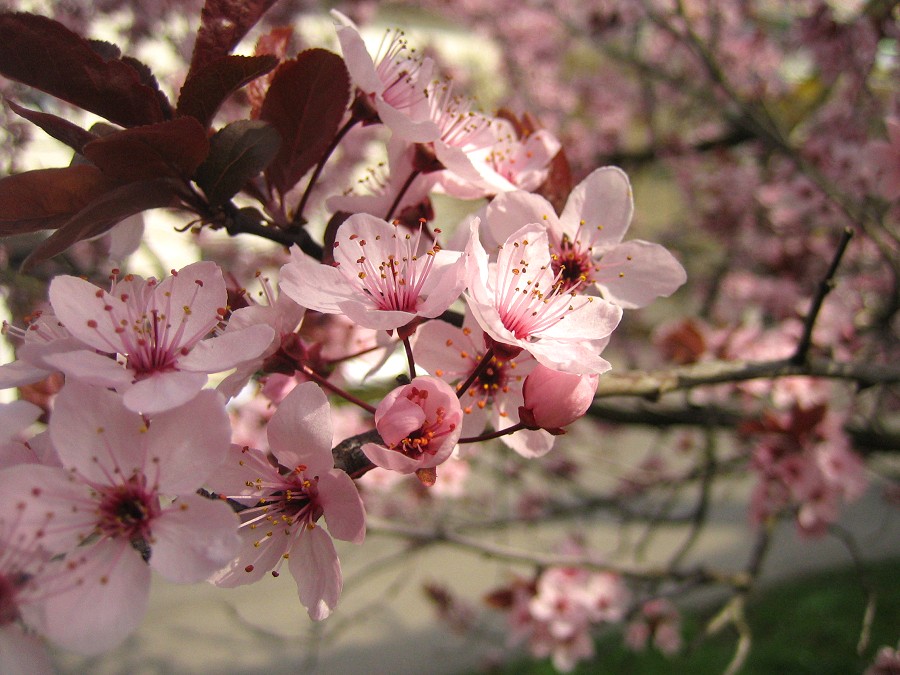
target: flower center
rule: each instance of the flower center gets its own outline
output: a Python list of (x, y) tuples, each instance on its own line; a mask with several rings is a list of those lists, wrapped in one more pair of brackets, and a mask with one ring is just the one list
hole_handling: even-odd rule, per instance
[(360, 247), (360, 255), (356, 261), (358, 271), (356, 275), (363, 290), (371, 299), (379, 310), (415, 313), (426, 281), (433, 268), (435, 255), (442, 249), (436, 239), (422, 256), (418, 255), (424, 226), (422, 222), (416, 235), (399, 232), (399, 224), (394, 222), (395, 231), (391, 236), (391, 245), (381, 249), (381, 259), (366, 256), (368, 241), (351, 234), (350, 239), (356, 241)]
[(560, 283), (560, 292), (577, 292), (594, 282), (592, 275), (596, 268), (591, 255), (590, 249), (584, 249), (579, 246), (577, 239), (575, 242), (564, 236), (551, 257), (552, 268)]
[[(433, 419), (426, 419), (420, 428), (414, 431), (397, 443), (388, 447), (399, 451), (412, 459), (418, 459), (425, 454), (435, 455), (439, 451), (440, 439), (452, 432), (456, 428), (455, 424), (445, 424), (446, 410), (440, 405), (435, 411)], [(428, 396), (428, 391), (413, 387), (407, 395), (408, 400), (423, 408)]]
[(145, 488), (143, 476), (135, 476), (124, 484), (118, 485), (106, 491), (101, 500), (99, 511), (99, 528), (102, 534), (108, 537), (128, 539), (137, 550), (148, 560), (149, 554), (150, 527), (153, 521), (160, 513), (160, 506), (154, 493)]

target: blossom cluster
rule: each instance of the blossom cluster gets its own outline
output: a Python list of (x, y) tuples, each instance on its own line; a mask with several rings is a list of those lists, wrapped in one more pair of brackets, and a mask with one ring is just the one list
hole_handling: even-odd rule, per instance
[[(0, 243), (3, 269), (15, 262), (46, 280), (46, 294), (10, 286), (7, 303), (28, 316), (3, 324), (16, 358), (0, 366), (0, 389), (17, 389), (20, 399), (0, 406), (0, 673), (50, 673), (46, 643), (91, 656), (112, 648), (136, 630), (146, 612), (152, 572), (176, 583), (238, 587), (289, 571), (309, 618), (322, 621), (337, 609), (345, 581), (335, 541), (359, 544), (384, 521), (434, 527), (399, 532), (423, 547), (457, 537), (445, 514), (494, 527), (570, 515), (575, 521), (608, 507), (617, 521), (692, 522), (685, 548), (635, 586), (586, 546), (572, 546), (558, 560), (534, 551), (533, 572), (488, 595), (487, 603), (506, 612), (507, 642), (568, 671), (594, 654), (593, 632), (601, 626), (621, 626), (627, 647), (676, 654), (682, 646), (679, 613), (670, 600), (694, 577), (683, 562), (707, 516), (715, 477), (750, 470), (749, 522), (761, 538), (776, 521), (792, 520), (803, 536), (823, 536), (839, 516), (839, 505), (861, 497), (870, 479), (855, 446), (854, 424), (897, 411), (895, 391), (859, 398), (821, 377), (855, 379), (861, 388), (897, 382), (865, 365), (896, 363), (896, 228), (900, 190), (900, 98), (878, 78), (897, 68), (879, 55), (897, 28), (878, 15), (841, 20), (820, 0), (781, 10), (791, 20), (771, 21), (771, 9), (735, 3), (602, 3), (424, 2), (487, 34), (504, 50), (508, 108), (482, 111), (463, 72), (434, 49), (420, 50), (398, 29), (373, 44), (351, 18), (334, 10), (326, 46), (291, 50), (312, 39), (275, 10), (206, 0), (182, 82), (168, 82), (111, 44), (83, 39), (84, 26), (25, 13), (0, 12), (0, 73), (11, 111), (72, 149), (70, 166), (15, 173), (0, 180), (0, 234), (29, 237), (24, 252), (13, 237)], [(137, 274), (135, 250), (156, 236), (139, 218), (153, 207), (174, 209), (200, 261)], [(593, 418), (703, 429), (660, 436), (644, 459), (632, 457), (612, 476), (603, 453), (619, 443), (615, 426), (572, 425), (590, 412)], [(677, 236), (647, 228), (660, 243), (627, 236), (636, 210), (632, 187), (665, 174), (672, 182), (665, 197), (637, 202), (676, 221)], [(689, 268), (697, 296), (677, 299), (697, 315), (659, 323), (650, 305), (686, 284)], [(474, 630), (473, 611), (434, 585), (430, 593), (455, 629)], [(606, 408), (596, 395), (602, 387), (648, 400), (632, 409)], [(697, 483), (702, 493), (690, 516), (670, 511), (680, 488)], [(107, 120), (85, 130), (53, 98)], [(683, 388), (682, 407), (655, 408), (649, 399)], [(496, 500), (496, 477), (517, 491), (508, 513)], [(769, 367), (725, 378), (717, 368), (744, 362)], [(259, 20), (258, 40), (246, 56), (231, 53)], [(624, 371), (620, 365), (655, 359), (663, 373)], [(729, 454), (716, 448), (717, 426), (731, 426)], [(799, 84), (785, 70), (787, 61), (808, 64)], [(241, 243), (251, 236), (274, 247), (228, 246), (226, 235)], [(847, 221), (860, 229), (847, 251)], [(151, 32), (136, 21), (133, 38)], [(745, 594), (747, 575), (731, 589)]]
[[(590, 406), (600, 375), (612, 367), (600, 355), (626, 310), (674, 292), (686, 279), (683, 268), (664, 247), (640, 240), (623, 241), (634, 210), (626, 173), (612, 167), (600, 168), (574, 188), (560, 216), (547, 200), (532, 191), (545, 182), (559, 144), (547, 130), (520, 134), (510, 120), (479, 113), (446, 82), (431, 80), (433, 63), (412, 53), (399, 33), (372, 56), (349, 18), (334, 13), (336, 32), (354, 91), (347, 124), (384, 125), (391, 172), (371, 196), (344, 194), (328, 200), (328, 207), (341, 213), (328, 254), (317, 257), (295, 245), (277, 275), (277, 294), (269, 277), (262, 279), (265, 300), (257, 303), (211, 260), (192, 263), (160, 279), (112, 270), (105, 285), (65, 274), (50, 282), (46, 307), (30, 316), (24, 328), (5, 328), (20, 341), (16, 360), (0, 367), (0, 387), (27, 387), (54, 377), (61, 382), (45, 411), (23, 402), (2, 409), (10, 432), (3, 445), (0, 506), (2, 630), (25, 630), (29, 638), (2, 663), (32, 659), (32, 632), (82, 654), (102, 652), (123, 641), (138, 625), (147, 607), (151, 569), (173, 582), (238, 586), (279, 574), (285, 561), (311, 619), (323, 620), (335, 609), (342, 590), (342, 572), (332, 538), (363, 543), (366, 514), (355, 482), (375, 467), (416, 476), (423, 486), (438, 485), (443, 466), (460, 445), (500, 437), (525, 457), (540, 457)], [(358, 335), (376, 333), (381, 368), (399, 344), (406, 350), (408, 376), (374, 405), (356, 398), (333, 371), (346, 352), (322, 358), (327, 344), (302, 332), (314, 318), (329, 325), (345, 320)], [(372, 418), (360, 461), (336, 466), (331, 407), (326, 391), (355, 403)], [(417, 215), (433, 191), (488, 202), (447, 236)], [(268, 402), (265, 423), (246, 436), (237, 422), (235, 396), (260, 384)], [(547, 616), (540, 620), (571, 636), (583, 630)], [(285, 207), (287, 178), (269, 176)], [(47, 430), (22, 435), (44, 412)], [(596, 621), (597, 607), (583, 618)]]

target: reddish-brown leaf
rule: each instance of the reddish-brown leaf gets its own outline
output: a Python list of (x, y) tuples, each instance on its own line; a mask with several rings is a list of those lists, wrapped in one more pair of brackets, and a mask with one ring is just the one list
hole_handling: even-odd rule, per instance
[(196, 118), (205, 127), (209, 126), (222, 103), (233, 93), (248, 83), (273, 69), (279, 61), (275, 56), (242, 56), (226, 55), (207, 64), (196, 71), (192, 71), (181, 89), (178, 102), (178, 114)]
[(94, 134), (62, 118), (51, 114), (25, 108), (11, 101), (7, 101), (7, 105), (16, 113), (39, 127), (52, 137), (72, 148), (78, 153), (82, 154), (84, 145), (98, 137)]
[(144, 83), (144, 77), (132, 65), (118, 58), (106, 59), (83, 38), (67, 29), (61, 24), (48, 18), (24, 13), (0, 13), (0, 74), (41, 90), (125, 127), (161, 122), (166, 118), (156, 91)]
[(169, 121), (120, 131), (104, 136), (85, 145), (83, 154), (110, 178), (121, 183), (168, 177), (189, 179), (208, 154), (209, 144), (204, 126), (192, 117), (182, 117)]
[(149, 209), (179, 205), (177, 183), (169, 179), (145, 180), (114, 187), (92, 201), (70, 218), (29, 254), (22, 266), (24, 272), (31, 269), (36, 265), (62, 252), (77, 242), (97, 236), (107, 231), (127, 217)]
[(269, 122), (282, 136), (281, 151), (265, 173), (269, 181), (282, 195), (288, 191), (318, 162), (334, 137), (350, 98), (350, 80), (345, 64), (338, 55), (323, 49), (311, 49), (303, 52), (294, 60), (285, 62), (276, 70), (260, 113), (260, 119)]
[(210, 152), (205, 162), (200, 166), (195, 175), (196, 182), (204, 191), (210, 204), (216, 206), (222, 205), (243, 188), (247, 181), (261, 173), (277, 154), (280, 146), (280, 137), (272, 127), (264, 122), (256, 120), (240, 120), (224, 127), (210, 139)]
[(277, 0), (206, 0), (201, 13), (201, 22), (195, 42), (189, 72), (188, 79), (201, 68), (223, 56), (228, 55), (261, 17)]
[(69, 167), (34, 170), (9, 176), (0, 180), (0, 236), (5, 236), (58, 228), (86, 206), (110, 189), (111, 184), (96, 167), (86, 165), (77, 165)]

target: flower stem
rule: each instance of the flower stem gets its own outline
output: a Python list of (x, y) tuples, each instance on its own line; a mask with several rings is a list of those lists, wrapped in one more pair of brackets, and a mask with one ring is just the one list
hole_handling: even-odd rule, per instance
[(458, 441), (458, 443), (474, 443), (493, 439), (514, 433), (527, 428), (525, 426), (521, 421), (512, 426), (503, 429), (478, 436), (461, 438)]
[(311, 176), (295, 212), (292, 221), (291, 226), (295, 228), (300, 227), (304, 223), (303, 212), (304, 211), (314, 186), (323, 171), (324, 167), (331, 155), (343, 138), (360, 120), (357, 116), (353, 115), (337, 133), (316, 166)]
[(373, 415), (376, 409), (372, 406), (353, 395), (330, 382), (308, 366), (304, 365), (301, 369), (301, 372), (310, 379), (317, 383), (324, 388), (352, 403), (362, 408)]
[(479, 363), (463, 384), (457, 387), (457, 397), (461, 398), (472, 385), (485, 370), (487, 368), (494, 356), (494, 352), (493, 348), (488, 348)]
[(385, 221), (390, 222), (395, 212), (398, 208), (402, 199), (411, 186), (415, 179), (422, 173), (421, 170), (414, 169), (401, 187), (396, 197), (387, 212), (385, 217)]
[(416, 373), (415, 363), (411, 345), (408, 337), (404, 337), (403, 341), (407, 357), (409, 370), (409, 376), (411, 380), (416, 378), (417, 374)]

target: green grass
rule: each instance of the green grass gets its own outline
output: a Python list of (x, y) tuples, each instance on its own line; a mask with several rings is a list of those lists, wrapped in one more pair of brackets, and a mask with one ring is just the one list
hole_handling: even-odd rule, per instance
[[(883, 645), (895, 646), (900, 636), (900, 559), (866, 566), (866, 581), (877, 594), (877, 606), (868, 646), (861, 657), (856, 652), (867, 600), (856, 572), (850, 568), (812, 575), (770, 587), (750, 597), (746, 612), (753, 638), (750, 655), (740, 671), (741, 675), (847, 675), (862, 673), (871, 662), (876, 651)], [(620, 633), (605, 635), (597, 641), (597, 656), (593, 661), (582, 663), (574, 673), (600, 675), (721, 674), (732, 658), (737, 641), (736, 633), (730, 628), (671, 659), (651, 650), (635, 654), (623, 647)], [(498, 672), (513, 674), (546, 675), (555, 672), (549, 662), (521, 660), (509, 664)], [(683, 621), (685, 644), (690, 646), (710, 615), (698, 612), (685, 614)]]

